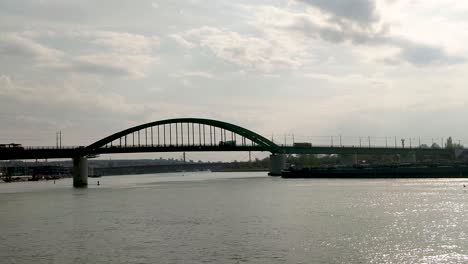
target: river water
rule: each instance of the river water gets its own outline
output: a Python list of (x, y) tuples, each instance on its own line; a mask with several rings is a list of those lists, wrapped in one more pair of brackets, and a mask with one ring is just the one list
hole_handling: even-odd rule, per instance
[(262, 173), (200, 173), (159, 174), (132, 176), (113, 176), (89, 179), (90, 185), (87, 189), (72, 189), (71, 179), (53, 181), (0, 184), (0, 263), (230, 263), (468, 263), (468, 187), (463, 189), (463, 184), (468, 184), (468, 179), (285, 179), (269, 177)]

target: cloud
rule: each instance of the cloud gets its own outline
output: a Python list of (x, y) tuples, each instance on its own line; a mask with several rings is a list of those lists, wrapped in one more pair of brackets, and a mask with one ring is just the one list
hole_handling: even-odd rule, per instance
[(0, 55), (5, 56), (11, 57), (13, 56), (17, 57), (30, 58), (36, 59), (45, 62), (51, 62), (60, 60), (64, 56), (63, 52), (57, 49), (47, 47), (28, 38), (22, 36), (18, 34), (11, 33), (0, 36)]
[(406, 61), (412, 64), (417, 66), (436, 65), (453, 64), (457, 64), (466, 62), (466, 58), (461, 56), (451, 55), (446, 52), (443, 48), (419, 43), (415, 43), (410, 41), (394, 39), (392, 40), (397, 44), (399, 42), (400, 52), (398, 56), (401, 60)]
[(63, 33), (69, 37), (75, 39), (85, 40), (97, 45), (107, 48), (111, 48), (114, 52), (131, 53), (135, 54), (148, 53), (159, 47), (160, 41), (159, 37), (155, 36), (146, 36), (138, 34), (133, 34), (125, 32), (99, 31), (100, 30), (74, 30)]
[(365, 76), (361, 74), (334, 75), (321, 73), (306, 73), (302, 76), (309, 80), (317, 81), (322, 82), (326, 82), (340, 87), (359, 86), (359, 89), (368, 92), (367, 89), (372, 90), (377, 86), (378, 86), (383, 90), (390, 86), (390, 81), (380, 77), (376, 76)]
[[(39, 82), (34, 79), (22, 80), (4, 75), (0, 75), (0, 115), (5, 126), (3, 130), (4, 137), (10, 137), (21, 142), (26, 143), (21, 137), (28, 138), (27, 144), (38, 145), (48, 144), (49, 135), (52, 135), (54, 130), (65, 129), (65, 138), (68, 144), (88, 144), (106, 135), (133, 124), (142, 122), (141, 119), (155, 112), (156, 106), (149, 104), (144, 105), (139, 102), (134, 102), (126, 96), (121, 94), (115, 89), (99, 89), (100, 80), (93, 78), (83, 78), (83, 76), (67, 77), (57, 74), (62, 77), (60, 82), (53, 84), (49, 82)], [(34, 136), (25, 132), (37, 130)]]
[(372, 60), (392, 65), (407, 63), (417, 67), (430, 66), (450, 65), (466, 62), (466, 57), (446, 52), (444, 48), (414, 41), (390, 34), (390, 25), (383, 23), (377, 23), (375, 5), (374, 1), (351, 1), (356, 4), (355, 10), (342, 15), (343, 10), (350, 6), (342, 1), (312, 1), (305, 1), (311, 5), (328, 10), (338, 17), (340, 14), (343, 19), (354, 19), (360, 23), (345, 23), (339, 19), (332, 19), (318, 9), (309, 9), (301, 11), (291, 8), (282, 8), (271, 6), (241, 6), (240, 8), (252, 14), (253, 19), (247, 22), (256, 32), (248, 34), (222, 28), (205, 26), (170, 35), (180, 46), (190, 49), (196, 47), (208, 49), (217, 57), (243, 68), (256, 70), (268, 73), (279, 69), (296, 69), (313, 60), (316, 56), (313, 48), (321, 42), (333, 43), (350, 47), (374, 47), (391, 51), (386, 54), (374, 53)]
[(379, 17), (376, 10), (376, 5), (375, 0), (309, 0), (296, 0), (318, 8), (323, 11), (328, 13), (332, 15), (334, 19), (344, 19), (353, 21), (357, 22), (361, 24), (370, 24), (378, 20)]
[(281, 38), (264, 38), (241, 34), (237, 32), (219, 28), (206, 26), (199, 28), (190, 30), (178, 35), (186, 42), (201, 48), (207, 48), (216, 56), (234, 64), (248, 68), (268, 72), (278, 68), (296, 68), (304, 64), (306, 60), (304, 50), (300, 45), (290, 46), (291, 43), (284, 42)]
[[(65, 32), (54, 32), (54, 35), (49, 32), (35, 32), (13, 33), (7, 34), (0, 39), (0, 56), (12, 57), (10, 56), (22, 57), (33, 61), (35, 66), (41, 68), (58, 70), (76, 73), (99, 75), (111, 75), (120, 77), (137, 78), (141, 78), (145, 77), (153, 64), (158, 59), (153, 54), (153, 50), (159, 46), (159, 38), (155, 36), (148, 37), (141, 35), (117, 32), (101, 31), (69, 31)], [(73, 40), (78, 40), (85, 43), (80, 50), (66, 51), (48, 47), (40, 42), (40, 38), (44, 36), (56, 40), (61, 40), (69, 38)], [(91, 48), (93, 50), (98, 50), (93, 52), (87, 51)]]
[[(284, 32), (289, 31), (293, 33), (297, 33), (309, 38), (320, 38), (323, 40), (331, 42), (340, 43), (349, 42), (353, 44), (367, 44), (379, 42), (382, 35), (381, 31), (373, 29), (354, 27), (344, 24), (338, 24), (330, 23), (327, 21), (317, 21), (317, 18), (312, 17), (314, 14), (306, 13), (297, 13), (285, 11), (275, 12), (275, 16), (283, 17), (284, 21), (289, 21), (289, 23), (275, 24), (270, 25), (262, 23), (256, 25), (264, 27), (275, 26), (277, 30), (280, 30)], [(258, 21), (264, 21), (263, 19)]]
[(47, 85), (40, 85), (29, 82), (22, 83), (14, 81), (11, 77), (4, 75), (0, 75), (0, 98), (15, 101), (24, 104), (55, 106), (65, 109), (74, 108), (74, 110), (81, 109), (93, 109), (104, 110), (116, 113), (129, 115), (139, 113), (143, 110), (143, 106), (127, 102), (125, 98), (121, 95), (110, 92), (105, 94), (96, 93), (96, 90), (91, 90), (80, 88), (80, 83), (74, 80), (69, 82), (64, 83), (59, 86)]
[(124, 55), (112, 53), (102, 53), (100, 54), (84, 55), (75, 57), (65, 63), (56, 65), (50, 65), (49, 67), (60, 70), (98, 75), (125, 76), (131, 78), (142, 78), (146, 76), (150, 65), (156, 61), (153, 57), (144, 55)]
[(178, 44), (183, 47), (191, 49), (192, 48), (196, 46), (192, 43), (188, 41), (182, 36), (178, 34), (172, 34), (168, 36), (175, 41)]
[(11, 86), (11, 78), (8, 76), (4, 75), (0, 75), (0, 89), (9, 89)]
[(216, 78), (213, 74), (209, 72), (197, 71), (187, 71), (179, 73), (171, 74), (169, 76), (173, 78), (188, 77), (192, 77), (210, 79), (214, 79)]
[(270, 6), (248, 7), (255, 15), (255, 19), (252, 23), (259, 31), (272, 36), (282, 36), (299, 45), (304, 45), (304, 43), (310, 43), (318, 39), (323, 41), (345, 45), (355, 46), (386, 47), (396, 48), (398, 52), (394, 54), (394, 58), (386, 58), (381, 61), (396, 64), (402, 62), (406, 62), (416, 66), (445, 65), (456, 64), (466, 62), (466, 58), (462, 56), (447, 53), (444, 49), (445, 48), (417, 42), (402, 37), (389, 34), (389, 26), (385, 24), (364, 27), (332, 21), (313, 11), (298, 12), (293, 10), (283, 9)]
[(86, 40), (95, 45), (101, 46), (106, 49), (111, 49), (107, 52), (103, 51), (99, 53), (86, 54), (73, 57), (68, 63), (59, 68), (91, 74), (99, 74), (121, 76), (126, 76), (132, 78), (141, 78), (145, 77), (152, 64), (157, 61), (156, 57), (152, 55), (153, 50), (159, 47), (160, 41), (157, 36), (147, 36), (122, 32), (101, 31), (93, 30), (78, 30), (74, 31), (66, 32), (65, 35), (74, 39)]

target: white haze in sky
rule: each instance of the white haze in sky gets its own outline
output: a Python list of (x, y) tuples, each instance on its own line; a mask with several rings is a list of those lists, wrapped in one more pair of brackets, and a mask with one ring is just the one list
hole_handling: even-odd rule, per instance
[(63, 131), (63, 145), (87, 145), (110, 134), (141, 123), (176, 117), (198, 117), (222, 120), (242, 126), (279, 141), (294, 133), (296, 141), (329, 142), (332, 135), (340, 135), (353, 144), (359, 136), (382, 142), (384, 136), (421, 138), (426, 143), (450, 136), (468, 145), (468, 117), (466, 77), (468, 73), (468, 1), (450, 0), (331, 0), (181, 1), (86, 0), (74, 1), (52, 0), (1, 0), (0, 5), (0, 142), (17, 142), (26, 145), (55, 145), (55, 131)]

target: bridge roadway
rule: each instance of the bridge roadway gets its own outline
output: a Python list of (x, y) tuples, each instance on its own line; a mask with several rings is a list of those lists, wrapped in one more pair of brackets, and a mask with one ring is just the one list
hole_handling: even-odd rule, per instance
[(249, 146), (198, 146), (188, 145), (180, 146), (171, 145), (167, 146), (137, 146), (123, 147), (117, 146), (96, 148), (90, 151), (84, 147), (64, 147), (60, 148), (52, 147), (38, 147), (10, 148), (0, 150), (0, 160), (14, 160), (37, 159), (59, 159), (86, 156), (91, 157), (102, 154), (140, 153), (163, 152), (211, 152), (254, 151), (265, 151), (280, 154), (325, 154), (360, 155), (367, 154), (372, 155), (395, 154), (411, 154), (415, 153), (425, 155), (453, 155), (453, 150), (449, 149), (417, 148), (399, 148), (377, 147), (323, 146), (304, 147), (284, 146), (274, 149), (269, 149), (259, 145)]

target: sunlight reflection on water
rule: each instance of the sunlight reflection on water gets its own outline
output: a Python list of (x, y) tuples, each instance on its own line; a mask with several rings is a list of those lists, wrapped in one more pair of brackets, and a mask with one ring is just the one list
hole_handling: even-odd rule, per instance
[[(462, 186), (464, 179), (381, 179), (377, 180), (343, 179), (290, 180), (268, 177), (263, 173), (201, 173), (188, 173), (91, 178), (89, 189), (72, 189), (70, 179), (48, 182), (0, 184), (0, 240), (0, 258), (9, 263), (248, 263), (402, 263), (462, 263), (468, 261), (468, 221), (467, 192)], [(98, 179), (102, 185), (95, 185)]]

